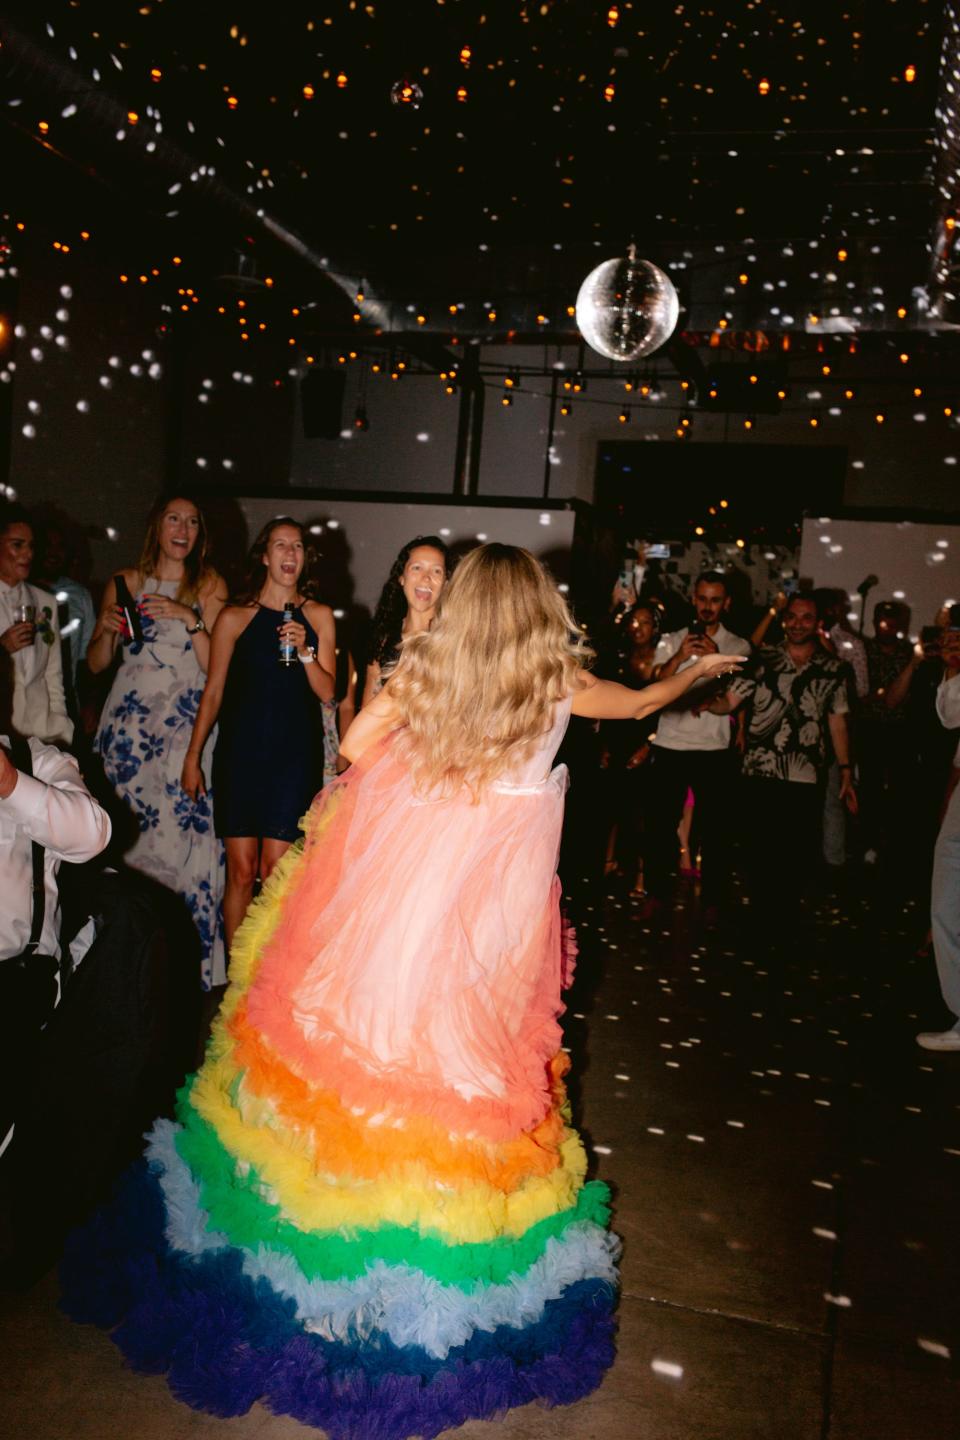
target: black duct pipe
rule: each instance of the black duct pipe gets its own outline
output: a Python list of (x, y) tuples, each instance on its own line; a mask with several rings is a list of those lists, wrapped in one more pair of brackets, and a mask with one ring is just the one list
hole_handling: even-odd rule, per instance
[[(321, 275), (354, 304), (361, 278), (335, 270), (297, 234), (265, 210), (254, 206), (216, 176), (214, 167), (202, 164), (142, 120), (133, 127), (129, 122), (126, 107), (69, 65), (51, 54), (5, 20), (0, 21), (0, 79), (27, 95), (61, 109), (75, 105), (74, 127), (77, 137), (103, 141), (112, 147), (122, 146), (125, 156), (135, 157), (144, 174), (165, 187), (168, 196), (184, 190), (192, 201), (217, 209), (243, 232), (262, 235), (293, 256), (307, 270)], [(372, 324), (385, 325), (385, 310), (364, 282), (363, 314)], [(74, 153), (72, 157), (82, 162), (82, 154)]]

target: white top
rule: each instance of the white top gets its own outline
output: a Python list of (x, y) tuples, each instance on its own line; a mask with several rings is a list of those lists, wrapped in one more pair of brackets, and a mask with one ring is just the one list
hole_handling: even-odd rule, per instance
[[(944, 679), (938, 688), (936, 699), (936, 706), (938, 717), (945, 728), (952, 729), (960, 727), (960, 672), (949, 679)], [(954, 765), (960, 769), (960, 744), (954, 758)]]
[(73, 724), (67, 713), (63, 682), (60, 637), (57, 616), (57, 601), (53, 595), (24, 581), (12, 586), (0, 579), (0, 634), (15, 624), (15, 608), (22, 604), (34, 605), (38, 629), (33, 644), (22, 648), (13, 655), (14, 689), (12, 722), (16, 730), (24, 736), (35, 736), (44, 741), (69, 744), (73, 736)]
[[(697, 689), (705, 683), (705, 678), (696, 681), (681, 699), (665, 709), (661, 714), (653, 743), (666, 749), (704, 751), (723, 750), (729, 747), (732, 730), (729, 716), (708, 713), (692, 714), (690, 708), (696, 704)], [(711, 637), (721, 654), (748, 655), (750, 648), (749, 643), (726, 629), (721, 623)], [(654, 658), (654, 667), (663, 665), (677, 653), (688, 633), (688, 627), (661, 637)], [(695, 663), (697, 657), (690, 657), (677, 668), (680, 674)]]
[(83, 862), (100, 853), (110, 841), (111, 825), (108, 816), (86, 789), (74, 758), (32, 737), (29, 741), (34, 776), (20, 773), (11, 795), (0, 801), (0, 894), (4, 899), (0, 912), (0, 962), (21, 953), (29, 940), (32, 915), (32, 840), (44, 845), (45, 909), (44, 922), (38, 949), (43, 954), (59, 956), (59, 899), (55, 877), (61, 861)]

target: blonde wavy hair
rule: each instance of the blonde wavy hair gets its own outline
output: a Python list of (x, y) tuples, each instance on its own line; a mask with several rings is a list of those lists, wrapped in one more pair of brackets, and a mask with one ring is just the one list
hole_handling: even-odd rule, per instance
[(472, 550), (461, 561), (440, 597), (437, 617), (429, 631), (406, 639), (388, 689), (405, 728), (398, 743), (409, 762), (418, 791), (451, 793), (466, 785), (476, 800), (483, 788), (527, 758), (552, 725), (554, 705), (577, 688), (581, 669), (591, 653), (554, 582), (528, 550), (492, 542)]

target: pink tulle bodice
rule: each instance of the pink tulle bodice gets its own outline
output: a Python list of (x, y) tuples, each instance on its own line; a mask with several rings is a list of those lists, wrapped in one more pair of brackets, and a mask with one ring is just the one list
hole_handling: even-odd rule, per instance
[(300, 1073), (314, 1085), (332, 1084), (353, 1105), (385, 1111), (415, 1090), (422, 1112), (440, 1114), (451, 1129), (501, 1136), (539, 1123), (550, 1104), (546, 1064), (559, 1048), (559, 996), (563, 967), (556, 867), (567, 777), (565, 767), (550, 768), (570, 718), (571, 701), (558, 703), (551, 727), (529, 758), (473, 801), (467, 791), (425, 802), (415, 795), (409, 773), (389, 742), (354, 766), (325, 800), (337, 808), (342, 838), (334, 885), (322, 843), (313, 850), (300, 886), (287, 900), (284, 917), (249, 995), (250, 1019), (277, 1051), (295, 1059)]

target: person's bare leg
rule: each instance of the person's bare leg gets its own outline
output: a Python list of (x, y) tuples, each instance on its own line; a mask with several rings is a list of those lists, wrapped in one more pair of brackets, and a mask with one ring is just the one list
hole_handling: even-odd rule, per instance
[(261, 882), (265, 884), (272, 871), (285, 852), (290, 848), (291, 842), (270, 838), (264, 838), (262, 842), (261, 864), (260, 871)]
[(228, 955), (232, 946), (233, 936), (242, 920), (251, 901), (258, 872), (258, 841), (256, 837), (227, 837), (225, 841), (226, 861), (226, 875), (223, 908), (225, 937)]

